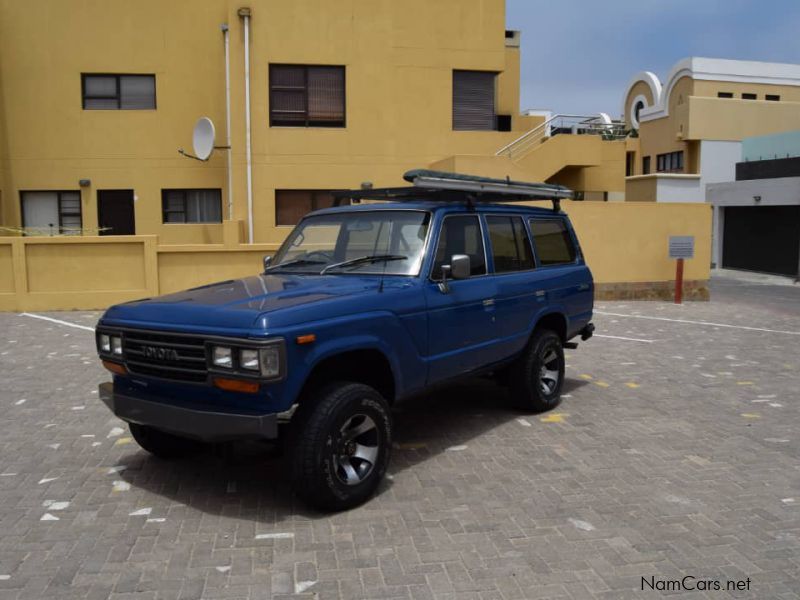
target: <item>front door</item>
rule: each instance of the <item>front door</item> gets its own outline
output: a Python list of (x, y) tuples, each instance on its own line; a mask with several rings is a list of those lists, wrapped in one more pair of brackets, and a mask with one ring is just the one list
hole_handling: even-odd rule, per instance
[[(477, 215), (450, 215), (443, 220), (437, 244), (434, 266), (425, 290), (428, 309), (429, 339), (428, 351), (429, 365), (428, 382), (433, 383), (461, 375), (491, 362), (492, 342), (495, 336), (495, 279), (488, 276), (482, 229)], [(453, 254), (467, 254), (471, 259), (471, 278), (448, 281), (449, 293), (443, 293), (436, 282), (441, 278), (441, 266), (449, 263)]]
[(98, 222), (100, 235), (135, 235), (134, 201), (134, 190), (98, 190)]

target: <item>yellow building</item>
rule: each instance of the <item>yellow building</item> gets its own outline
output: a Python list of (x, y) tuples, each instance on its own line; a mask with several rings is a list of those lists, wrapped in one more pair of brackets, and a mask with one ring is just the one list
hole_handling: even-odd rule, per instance
[[(626, 150), (643, 141), (627, 138), (626, 125), (603, 114), (580, 116), (519, 111), (520, 33), (505, 30), (505, 0), (339, 0), (260, 0), (249, 3), (226, 0), (81, 0), (0, 0), (0, 311), (93, 308), (258, 272), (262, 256), (275, 250), (302, 214), (330, 202), (329, 190), (357, 187), (367, 180), (376, 186), (401, 185), (403, 171), (420, 167), (567, 185), (585, 200), (624, 200)], [(601, 297), (668, 297), (674, 267), (664, 251), (667, 236), (689, 234), (698, 237), (698, 258), (687, 266), (686, 276), (695, 297), (707, 297), (710, 210), (704, 207), (564, 203), (577, 228)], [(215, 151), (206, 162), (193, 159), (192, 129), (200, 117), (209, 117), (216, 127)]]
[[(519, 114), (519, 33), (505, 31), (505, 0), (461, 0), (378, 2), (308, 0), (241, 2), (222, 0), (88, 0), (84, 2), (2, 0), (0, 12), (0, 225), (33, 233), (129, 233), (158, 235), (159, 244), (222, 243), (224, 231), (248, 241), (252, 213), (252, 242), (278, 243), (302, 214), (329, 201), (327, 189), (355, 187), (367, 179), (377, 185), (397, 185), (403, 172), (459, 154), (490, 155), (543, 120)], [(180, 148), (191, 154), (193, 125), (200, 116), (210, 117), (217, 129), (216, 145), (226, 146), (226, 73), (224, 28), (229, 34), (232, 169), (229, 189), (226, 150), (218, 149), (206, 163), (179, 155)], [(250, 176), (248, 172), (245, 59), (249, 59)], [(248, 34), (249, 57), (243, 42)]]
[(626, 201), (705, 202), (707, 184), (733, 180), (735, 165), (741, 158), (741, 142), (743, 138), (800, 129), (800, 65), (702, 58), (693, 57), (675, 63), (663, 83), (655, 74), (646, 71), (638, 73), (630, 80), (624, 95), (622, 110), (627, 128), (638, 130), (638, 138), (628, 139), (626, 159)]

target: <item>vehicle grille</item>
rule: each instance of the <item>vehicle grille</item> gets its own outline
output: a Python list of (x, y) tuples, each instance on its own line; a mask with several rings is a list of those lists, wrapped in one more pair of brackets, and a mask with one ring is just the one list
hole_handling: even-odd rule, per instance
[(133, 373), (181, 381), (205, 382), (207, 377), (206, 354), (203, 339), (190, 336), (181, 336), (164, 333), (127, 330), (123, 336), (123, 349), (127, 368)]

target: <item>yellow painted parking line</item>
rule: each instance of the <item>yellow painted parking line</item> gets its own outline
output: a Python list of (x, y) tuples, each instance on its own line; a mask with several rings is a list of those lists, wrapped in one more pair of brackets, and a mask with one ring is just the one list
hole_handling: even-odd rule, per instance
[(759, 419), (762, 417), (758, 414), (752, 413), (741, 413), (742, 418), (755, 419)]
[(397, 449), (406, 450), (415, 450), (424, 448), (428, 447), (426, 443), (418, 442), (413, 442), (409, 443), (402, 443), (395, 446)]
[(568, 417), (570, 414), (562, 413), (553, 413), (540, 418), (540, 422), (547, 423), (560, 423), (564, 422), (564, 417)]
[(590, 375), (586, 374), (580, 374), (579, 377), (585, 380), (591, 380), (594, 378)]
[(746, 386), (752, 385), (755, 383), (751, 381), (737, 381), (736, 383), (737, 385)]
[(599, 381), (595, 382), (595, 384), (601, 387), (605, 388), (609, 387), (610, 384), (604, 381)]
[(633, 382), (629, 382), (625, 383), (626, 386), (632, 389), (635, 389), (640, 387), (640, 384)]
[(115, 441), (114, 446), (119, 446), (128, 444), (132, 442), (132, 438), (130, 437), (122, 437), (124, 438), (120, 438)]

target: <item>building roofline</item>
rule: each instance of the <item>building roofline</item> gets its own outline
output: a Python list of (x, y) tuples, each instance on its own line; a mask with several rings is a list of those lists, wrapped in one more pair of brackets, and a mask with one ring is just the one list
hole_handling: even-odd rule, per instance
[(623, 99), (623, 115), (625, 111), (625, 104), (634, 85), (640, 81), (647, 82), (654, 96), (654, 104), (641, 110), (639, 121), (645, 122), (669, 116), (669, 98), (673, 88), (682, 77), (689, 77), (696, 80), (777, 85), (800, 86), (800, 64), (750, 61), (700, 57), (689, 57), (676, 62), (672, 67), (666, 79), (666, 84), (655, 86), (651, 79), (658, 81), (653, 73), (646, 71), (639, 72), (630, 80)]

